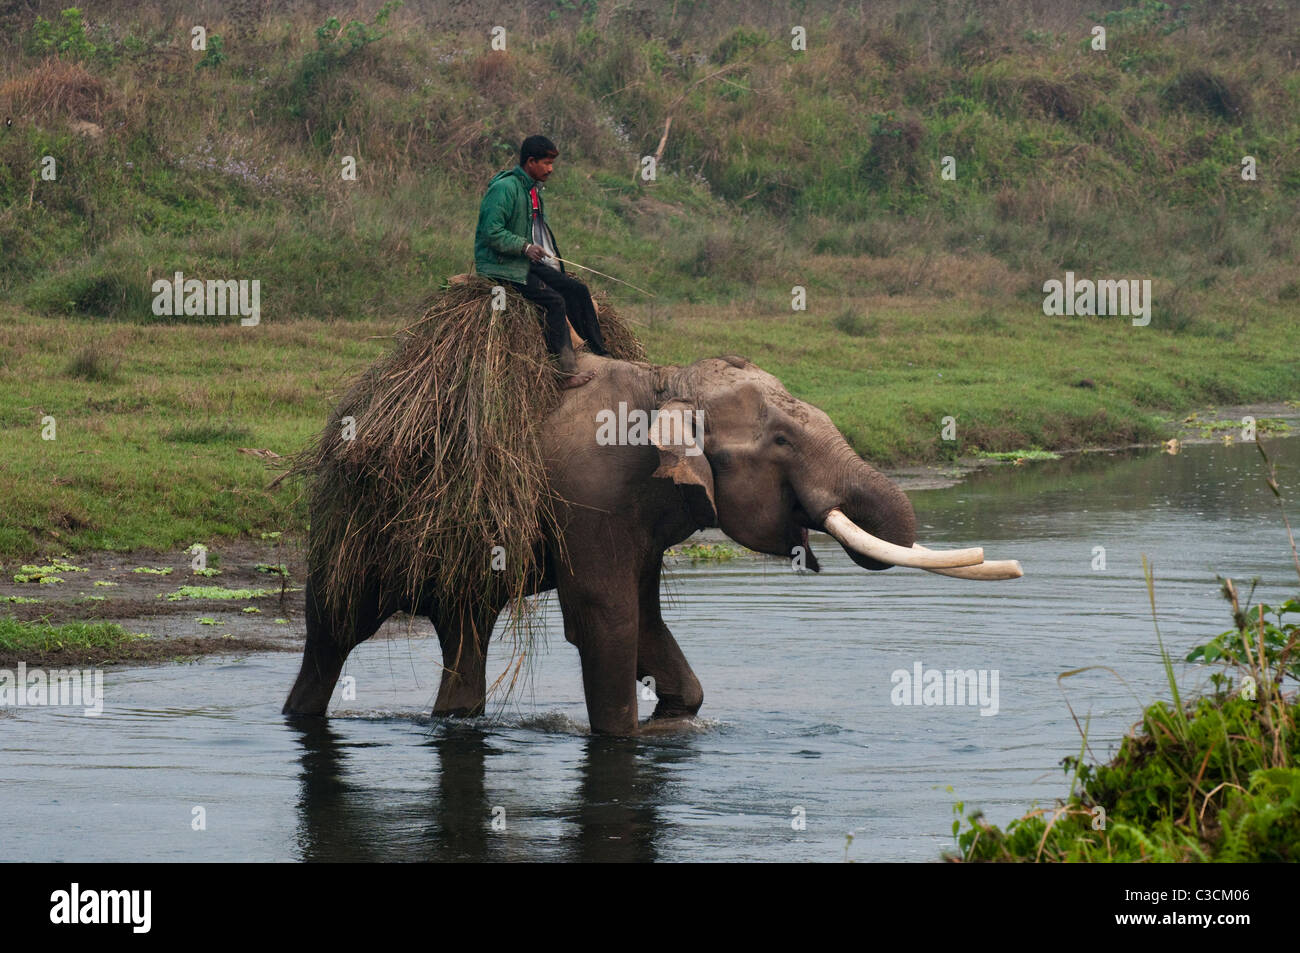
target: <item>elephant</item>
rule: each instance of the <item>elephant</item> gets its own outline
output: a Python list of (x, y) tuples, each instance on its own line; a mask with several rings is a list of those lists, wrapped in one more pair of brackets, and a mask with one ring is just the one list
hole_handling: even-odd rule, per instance
[[(660, 589), (664, 552), (704, 527), (719, 527), (730, 539), (755, 552), (788, 558), (801, 553), (807, 570), (820, 570), (807, 536), (813, 528), (831, 533), (860, 568), (876, 571), (900, 564), (978, 580), (1021, 576), (1016, 561), (984, 562), (982, 548), (935, 552), (916, 544), (917, 524), (911, 502), (900, 488), (857, 455), (824, 411), (791, 395), (777, 378), (739, 356), (710, 357), (685, 366), (662, 366), (579, 353), (580, 369), (594, 372), (592, 382), (565, 392), (557, 408), (542, 423), (542, 452), (555, 505), (555, 519), (535, 540), (538, 570), (527, 586), (531, 592), (557, 591), (565, 639), (578, 649), (591, 732), (629, 737), (668, 721), (694, 717), (703, 705), (703, 688), (661, 615)], [(312, 593), (314, 573), (309, 569), (306, 587), (306, 641), (301, 669), (283, 709), (288, 716), (323, 716), (349, 650), (371, 636), (397, 610), (431, 617), (441, 642), (444, 666), (433, 714), (471, 717), (485, 710), (487, 643), (503, 602), (484, 595), (467, 615), (428, 604), (413, 606), (370, 590), (344, 632), (329, 631)], [(637, 683), (651, 676), (658, 702), (648, 723), (638, 724)]]

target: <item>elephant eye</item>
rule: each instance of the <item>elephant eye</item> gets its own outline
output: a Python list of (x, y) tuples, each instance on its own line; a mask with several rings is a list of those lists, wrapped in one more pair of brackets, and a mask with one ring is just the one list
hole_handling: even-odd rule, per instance
[(789, 441), (781, 435), (777, 435), (774, 442), (780, 446), (789, 446)]

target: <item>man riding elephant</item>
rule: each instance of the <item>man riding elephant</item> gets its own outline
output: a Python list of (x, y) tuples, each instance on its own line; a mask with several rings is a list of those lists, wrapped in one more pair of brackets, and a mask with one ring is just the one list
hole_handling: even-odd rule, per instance
[(585, 284), (566, 274), (553, 236), (545, 217), (541, 188), (552, 172), (558, 149), (545, 136), (535, 135), (523, 140), (518, 166), (495, 174), (481, 203), (475, 239), (475, 264), (478, 275), (510, 283), (527, 299), (545, 307), (544, 327), (547, 350), (556, 357), (561, 388), (572, 388), (588, 383), (594, 375), (590, 370), (579, 372), (568, 330), (568, 323), (587, 343), (593, 353), (607, 357), (593, 301)]

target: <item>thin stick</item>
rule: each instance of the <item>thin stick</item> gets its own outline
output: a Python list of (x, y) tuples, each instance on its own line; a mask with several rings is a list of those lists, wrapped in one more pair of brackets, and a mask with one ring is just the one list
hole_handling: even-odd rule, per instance
[(661, 161), (663, 152), (665, 148), (672, 120), (671, 115), (666, 118), (663, 134), (656, 150), (655, 157), (656, 164)]
[(595, 274), (626, 285), (651, 297), (656, 297), (653, 293), (649, 292), (630, 283), (598, 271), (592, 268), (555, 256), (548, 256), (566, 264), (586, 270)]

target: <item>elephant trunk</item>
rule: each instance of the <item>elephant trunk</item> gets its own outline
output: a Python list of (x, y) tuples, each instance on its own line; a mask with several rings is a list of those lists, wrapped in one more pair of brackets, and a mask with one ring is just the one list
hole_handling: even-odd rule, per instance
[(910, 564), (902, 561), (902, 551), (908, 551), (916, 541), (916, 519), (911, 502), (899, 487), (859, 457), (837, 431), (832, 439), (815, 455), (825, 463), (817, 472), (831, 475), (831, 479), (795, 481), (795, 490), (801, 505), (815, 526), (831, 533), (826, 519), (833, 513), (838, 513), (861, 531), (886, 544), (884, 548), (871, 549), (847, 544), (841, 537), (836, 536), (855, 563), (867, 569), (882, 570), (894, 565)]
[(999, 580), (1019, 578), (1024, 573), (1016, 560), (985, 561), (982, 547), (934, 552), (916, 542), (916, 518), (910, 501), (900, 488), (858, 457), (840, 436), (838, 443), (829, 446), (826, 457), (834, 462), (832, 471), (836, 476), (827, 489), (809, 484), (796, 489), (802, 506), (813, 522), (836, 539), (856, 564), (869, 570), (881, 570), (895, 565), (919, 568), (958, 578), (980, 580)]

